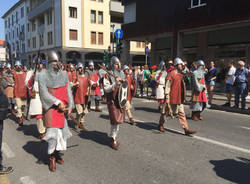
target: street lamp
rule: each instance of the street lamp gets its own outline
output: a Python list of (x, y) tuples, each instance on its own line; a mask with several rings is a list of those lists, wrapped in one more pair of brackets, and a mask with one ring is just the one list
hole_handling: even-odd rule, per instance
[(112, 32), (112, 54), (114, 54), (114, 32), (115, 24), (111, 24)]

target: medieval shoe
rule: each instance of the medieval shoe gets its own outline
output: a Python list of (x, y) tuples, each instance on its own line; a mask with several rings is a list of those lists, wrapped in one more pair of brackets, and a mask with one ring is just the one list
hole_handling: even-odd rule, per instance
[(165, 130), (163, 125), (159, 125), (158, 127), (159, 131), (165, 133), (167, 131)]
[(60, 155), (60, 153), (58, 152), (55, 153), (56, 162), (61, 165), (65, 162), (64, 161)]
[(100, 106), (96, 106), (95, 111), (99, 112), (103, 112), (102, 111), (99, 107)]
[(55, 172), (56, 170), (56, 158), (53, 156), (50, 157), (49, 169), (50, 171)]
[(135, 120), (133, 118), (129, 118), (130, 124), (133, 125), (135, 124)]
[(115, 141), (112, 137), (112, 141), (111, 145), (112, 149), (117, 150), (118, 150), (120, 145), (118, 141)]
[(44, 137), (45, 137), (46, 133), (40, 133), (40, 137), (39, 137), (42, 141)]
[(187, 128), (185, 130), (184, 128), (185, 134), (186, 135), (191, 135), (197, 133), (197, 131), (193, 131)]
[(199, 121), (200, 120), (198, 116), (198, 113), (196, 112), (192, 112), (192, 116), (191, 119), (195, 121)]
[(23, 116), (19, 118), (18, 117), (18, 122), (19, 126), (23, 126), (24, 119)]

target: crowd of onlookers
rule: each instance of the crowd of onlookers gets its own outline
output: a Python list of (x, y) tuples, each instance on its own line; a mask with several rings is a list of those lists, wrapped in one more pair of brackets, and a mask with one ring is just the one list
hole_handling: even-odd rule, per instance
[[(246, 99), (250, 99), (250, 65), (246, 66), (245, 61), (239, 61), (236, 63), (232, 62), (232, 61), (228, 63), (228, 66), (218, 69), (216, 66), (214, 61), (211, 61), (206, 67), (206, 71), (205, 78), (207, 90), (208, 104), (211, 105), (213, 101), (213, 97), (215, 89), (219, 86), (223, 86), (223, 91), (226, 95), (228, 101), (222, 106), (231, 106), (232, 93), (235, 97), (234, 108), (239, 108), (240, 99), (241, 97), (241, 108), (244, 109), (246, 108)], [(144, 96), (145, 97), (155, 97), (155, 91), (156, 85), (155, 78), (156, 72), (160, 67), (156, 65), (149, 67), (147, 64), (142, 66), (133, 66), (135, 67), (130, 66), (130, 69), (133, 71), (132, 74), (134, 78), (137, 82), (137, 90), (136, 95), (140, 97)], [(197, 69), (196, 61), (189, 66), (187, 62), (184, 62), (185, 66), (183, 73), (184, 79), (187, 89), (191, 89), (191, 73)], [(172, 61), (168, 61), (166, 64), (166, 69), (167, 71), (174, 67)]]

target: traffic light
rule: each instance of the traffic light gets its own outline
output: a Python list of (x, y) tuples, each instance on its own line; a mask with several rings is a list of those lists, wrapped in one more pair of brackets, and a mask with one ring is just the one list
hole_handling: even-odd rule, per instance
[(104, 56), (103, 60), (107, 62), (108, 60), (108, 52), (104, 51)]
[(117, 41), (116, 46), (116, 54), (118, 58), (120, 58), (122, 51), (123, 47), (122, 43), (118, 43)]

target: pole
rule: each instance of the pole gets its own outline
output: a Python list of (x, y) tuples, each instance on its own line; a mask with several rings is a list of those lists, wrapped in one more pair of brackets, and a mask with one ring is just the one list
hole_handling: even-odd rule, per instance
[(146, 61), (146, 65), (147, 65), (147, 61), (148, 57), (147, 59), (147, 54), (145, 54)]

